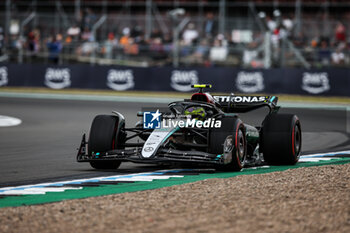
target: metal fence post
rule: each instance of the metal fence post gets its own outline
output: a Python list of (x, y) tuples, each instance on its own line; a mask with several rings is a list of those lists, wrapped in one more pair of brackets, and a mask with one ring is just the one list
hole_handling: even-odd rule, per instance
[(268, 29), (266, 32), (265, 30), (264, 45), (264, 68), (270, 68), (271, 66), (271, 33)]
[(92, 28), (91, 32), (94, 39), (94, 41), (92, 42), (87, 42), (89, 43), (93, 43), (93, 49), (90, 58), (90, 62), (91, 64), (95, 64), (96, 62), (96, 50), (95, 45), (97, 44), (98, 46), (96, 39), (96, 32), (99, 27), (106, 21), (107, 17), (108, 16), (104, 15), (92, 26)]
[[(33, 12), (21, 23), (20, 28), (20, 33), (19, 40), (21, 41), (23, 38), (23, 34), (24, 26), (28, 24), (36, 15), (35, 12)], [(18, 56), (18, 62), (21, 63), (23, 62), (23, 46), (21, 45)]]
[(225, 23), (226, 17), (226, 0), (220, 0), (219, 5), (219, 33), (224, 34), (225, 32), (225, 27), (226, 21)]
[(296, 0), (295, 7), (295, 22), (296, 26), (295, 24), (294, 36), (299, 36), (299, 35), (301, 31), (301, 22), (302, 24), (301, 17), (301, 0)]
[(173, 65), (174, 67), (178, 67), (179, 65), (179, 35), (182, 29), (189, 23), (190, 19), (191, 18), (187, 17), (184, 19), (177, 25), (178, 20), (176, 18), (174, 19), (175, 23), (175, 25), (173, 31)]
[[(101, 29), (100, 32), (100, 36), (101, 34), (100, 38), (101, 40), (106, 38), (107, 36), (107, 31), (106, 24), (103, 24)], [(107, 0), (103, 0), (102, 3), (102, 15), (106, 16), (106, 17), (108, 16), (107, 11), (108, 4)]]
[(81, 2), (80, 0), (75, 0), (75, 16), (77, 23), (80, 17)]
[(148, 39), (150, 38), (152, 29), (152, 0), (147, 0), (146, 3), (146, 7), (145, 24), (145, 38)]
[(7, 45), (6, 43), (5, 48), (9, 48), (11, 37), (10, 39), (10, 34), (9, 29), (10, 31), (11, 12), (11, 0), (6, 0), (6, 14), (5, 18), (6, 16), (5, 23), (5, 29), (4, 34), (6, 39), (5, 44), (7, 40)]
[[(33, 0), (32, 4), (33, 6), (33, 11), (36, 15), (37, 13), (37, 0)], [(33, 20), (33, 28), (37, 28), (38, 24), (38, 17), (35, 17)]]

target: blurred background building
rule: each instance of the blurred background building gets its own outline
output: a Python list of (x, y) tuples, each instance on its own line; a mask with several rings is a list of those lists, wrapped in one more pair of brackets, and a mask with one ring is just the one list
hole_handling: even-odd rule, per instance
[(252, 68), (294, 67), (317, 68), (350, 66), (349, 42), (350, 0), (264, 0), (242, 1), (219, 0), (215, 1), (203, 0), (196, 1), (178, 0), (128, 0), (124, 1), (114, 0), (54, 0), (50, 1), (38, 0), (1, 0), (0, 5), (0, 62), (19, 63), (72, 64), (76, 63), (111, 64), (146, 67), (151, 66), (222, 66)]

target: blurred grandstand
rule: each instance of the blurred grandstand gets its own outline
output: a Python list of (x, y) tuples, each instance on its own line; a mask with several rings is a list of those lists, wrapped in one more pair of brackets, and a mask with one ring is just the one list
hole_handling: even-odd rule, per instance
[(220, 0), (216, 1), (202, 0), (197, 1), (175, 0), (128, 0), (124, 1), (114, 0), (54, 0), (50, 1), (38, 0), (2, 0), (0, 4), (0, 62), (21, 63), (37, 63), (70, 64), (74, 63), (113, 64), (133, 66), (222, 66), (254, 68), (287, 67), (313, 67), (350, 66), (349, 42), (350, 0), (316, 0), (312, 1), (290, 0), (266, 0), (240, 1)]

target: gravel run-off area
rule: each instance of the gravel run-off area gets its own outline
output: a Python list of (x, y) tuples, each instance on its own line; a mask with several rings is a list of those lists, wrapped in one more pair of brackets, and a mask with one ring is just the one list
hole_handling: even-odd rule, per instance
[(350, 164), (302, 168), (265, 174), (240, 176), (226, 179), (212, 179), (181, 185), (152, 190), (75, 200), (70, 200), (47, 204), (0, 209), (0, 232), (137, 232), (345, 232), (350, 232)]

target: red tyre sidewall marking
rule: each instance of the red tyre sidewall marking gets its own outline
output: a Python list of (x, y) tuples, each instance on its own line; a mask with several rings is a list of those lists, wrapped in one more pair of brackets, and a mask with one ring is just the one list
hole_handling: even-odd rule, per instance
[(239, 167), (242, 167), (238, 154), (237, 155), (238, 149), (238, 134), (240, 123), (239, 121), (236, 126), (236, 132), (235, 143), (236, 153), (236, 157)]
[(295, 158), (296, 161), (297, 159), (297, 157), (295, 153), (295, 133), (294, 135), (295, 131), (295, 127), (297, 127), (297, 122), (300, 120), (296, 117), (295, 116), (295, 121), (292, 122), (294, 122), (293, 126), (292, 135), (292, 151), (293, 155)]

